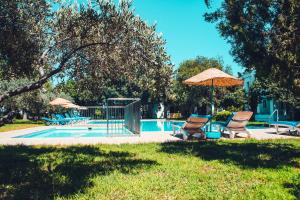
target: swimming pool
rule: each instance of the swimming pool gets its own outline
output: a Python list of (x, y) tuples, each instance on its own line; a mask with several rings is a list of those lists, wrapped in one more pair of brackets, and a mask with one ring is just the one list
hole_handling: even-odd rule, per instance
[[(175, 124), (181, 126), (184, 124), (184, 121), (180, 121), (164, 120), (141, 120), (141, 131), (146, 132), (150, 132), (173, 131), (173, 124)], [(97, 125), (106, 125), (107, 123), (107, 121), (103, 120), (92, 120), (88, 122), (88, 124)], [(262, 129), (267, 127), (259, 126), (255, 126), (251, 125), (246, 127), (248, 128), (246, 129)], [(218, 129), (217, 125), (213, 123), (212, 125), (212, 129), (216, 130)], [(123, 122), (120, 120), (115, 120), (114, 123), (118, 123), (120, 124)]]
[[(141, 131), (144, 132), (154, 132), (169, 131), (173, 131), (173, 124), (179, 125), (181, 126), (185, 122), (181, 121), (177, 121), (153, 120), (141, 120)], [(88, 122), (88, 124), (95, 125), (106, 125), (107, 123), (107, 121), (103, 120), (92, 120)], [(120, 124), (123, 122), (120, 120), (116, 120), (112, 122), (115, 123)]]
[[(18, 136), (15, 138), (64, 138), (73, 137), (77, 138), (82, 137), (105, 137), (114, 135), (115, 136), (132, 136), (133, 134), (125, 128), (114, 129), (114, 133), (107, 133), (107, 130), (105, 126), (95, 127), (89, 128), (89, 124), (94, 125), (104, 125), (108, 122), (104, 121), (98, 121), (91, 121), (84, 127), (63, 127), (51, 128), (46, 130), (34, 132), (29, 134)], [(141, 132), (163, 132), (170, 133), (173, 129), (173, 124), (177, 125), (182, 126), (184, 122), (182, 121), (176, 121), (154, 120), (141, 120)], [(247, 127), (250, 129), (256, 129), (259, 127)], [(213, 126), (213, 130), (216, 130), (218, 128), (215, 126)]]
[(169, 131), (173, 131), (173, 124), (179, 125), (179, 126), (183, 125), (184, 122), (168, 121), (156, 120), (150, 121), (142, 121), (141, 126), (141, 131), (144, 132), (154, 132)]
[(16, 138), (66, 138), (71, 137), (75, 138), (84, 137), (104, 137), (116, 135), (119, 136), (129, 136), (134, 135), (126, 129), (122, 130), (115, 130), (114, 134), (112, 135), (108, 134), (106, 129), (104, 128), (94, 128), (90, 129), (87, 127), (73, 127), (71, 128), (53, 128), (28, 134), (15, 137)]
[[(113, 129), (114, 133), (107, 133), (107, 130), (105, 126), (101, 127), (93, 127), (89, 128), (89, 124), (94, 125), (104, 125), (108, 122), (104, 121), (90, 121), (87, 125), (87, 127), (61, 127), (53, 128), (41, 131), (39, 131), (28, 134), (15, 137), (16, 138), (52, 138), (83, 137), (100, 137), (113, 136), (111, 135), (118, 136), (132, 136), (133, 134), (125, 128)], [(172, 124), (182, 125), (184, 122), (165, 121), (159, 120), (149, 120), (145, 121), (141, 121), (141, 132), (168, 132), (172, 131)]]

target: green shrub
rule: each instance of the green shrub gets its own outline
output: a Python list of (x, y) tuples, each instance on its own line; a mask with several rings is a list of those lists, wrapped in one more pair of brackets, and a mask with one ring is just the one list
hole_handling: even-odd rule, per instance
[(95, 111), (95, 114), (96, 116), (100, 116), (102, 114), (101, 110), (97, 108)]
[(219, 121), (226, 121), (228, 117), (232, 114), (232, 112), (224, 110), (224, 111), (219, 112), (214, 116), (214, 120)]
[(226, 108), (226, 111), (233, 112), (237, 112), (241, 110), (244, 110), (240, 107), (230, 106)]

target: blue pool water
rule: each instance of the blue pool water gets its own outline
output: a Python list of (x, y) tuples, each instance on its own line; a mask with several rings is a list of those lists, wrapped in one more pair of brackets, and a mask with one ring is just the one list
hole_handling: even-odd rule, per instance
[(181, 126), (182, 126), (184, 122), (165, 121), (164, 121), (152, 120), (150, 121), (142, 121), (141, 126), (141, 131), (144, 132), (154, 132), (169, 131), (173, 131), (173, 124), (175, 124)]
[[(89, 130), (87, 127), (80, 127), (66, 128), (60, 127), (58, 128), (53, 128), (24, 135), (18, 136), (15, 138), (55, 138), (78, 137), (103, 137), (108, 136), (106, 127), (101, 128), (95, 127)], [(150, 121), (141, 121), (141, 131), (144, 132), (155, 132), (168, 131), (172, 131), (172, 124), (177, 124), (182, 126), (183, 122), (174, 122), (166, 121), (152, 120)], [(126, 129), (125, 128), (121, 129), (122, 128), (118, 129), (114, 129), (114, 135), (118, 135), (127, 136), (134, 135)], [(97, 124), (101, 125), (102, 124), (106, 124), (106, 121), (91, 121), (87, 124), (93, 124), (93, 125)]]
[[(76, 127), (72, 128), (54, 128), (36, 132), (24, 135), (18, 136), (15, 138), (56, 138), (75, 137), (104, 137), (108, 136), (107, 131), (105, 128), (94, 128), (90, 130), (87, 128), (79, 128)], [(124, 136), (128, 136), (133, 135), (133, 134), (125, 129), (121, 130), (120, 128), (119, 130), (115, 130), (114, 135)]]
[[(79, 137), (103, 137), (108, 136), (107, 131), (105, 127), (94, 127), (90, 130), (86, 127), (78, 127), (66, 128), (63, 127), (59, 128), (53, 128), (24, 135), (18, 136), (15, 138), (56, 138)], [(141, 122), (141, 132), (168, 132), (173, 131), (173, 124), (177, 125), (182, 126), (184, 122), (180, 122), (156, 120), (146, 120)], [(125, 128), (119, 129), (114, 129), (114, 135), (118, 135), (127, 136), (134, 135)], [(106, 124), (106, 121), (91, 121), (87, 124), (93, 124), (93, 125), (97, 124), (102, 125)], [(247, 127), (250, 129), (263, 128), (261, 127)], [(217, 130), (215, 126), (213, 126), (213, 130)]]
[[(172, 124), (181, 125), (179, 126), (183, 125), (184, 122), (165, 121), (159, 120), (142, 120), (141, 123), (141, 131), (147, 132), (168, 131), (173, 131)], [(97, 120), (93, 120), (87, 123), (95, 125), (97, 124), (99, 125), (103, 125), (107, 124), (107, 121), (101, 120), (103, 121)], [(118, 120), (114, 121), (112, 122), (114, 123), (122, 123), (122, 121)]]

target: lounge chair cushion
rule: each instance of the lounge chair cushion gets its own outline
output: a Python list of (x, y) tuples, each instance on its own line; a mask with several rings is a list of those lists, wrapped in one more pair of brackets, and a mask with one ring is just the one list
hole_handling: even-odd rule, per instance
[(254, 112), (246, 111), (242, 111), (240, 112), (236, 112), (232, 118), (232, 120), (237, 121), (249, 121), (253, 113)]
[(283, 125), (296, 127), (300, 127), (300, 122), (298, 121), (273, 121), (275, 122), (270, 122), (271, 125)]
[(238, 112), (234, 114), (234, 115), (228, 124), (227, 127), (233, 129), (245, 129), (245, 128), (253, 113), (254, 112), (242, 111), (240, 112)]
[(189, 117), (183, 126), (183, 129), (186, 130), (191, 130), (196, 129), (199, 133), (199, 129), (201, 129), (209, 120), (209, 118), (202, 118), (194, 117), (190, 117), (190, 119)]
[(185, 123), (183, 127), (184, 130), (190, 130), (194, 129), (198, 130), (204, 126), (202, 124), (190, 123)]
[(190, 123), (207, 123), (209, 120), (209, 118), (197, 118), (191, 117), (187, 119), (187, 122)]
[(209, 115), (204, 115), (206, 116), (196, 117), (189, 117), (185, 123), (183, 124), (182, 129), (186, 131), (190, 134), (192, 135), (196, 133), (198, 133), (202, 134), (203, 132), (204, 131), (200, 128), (203, 128), (207, 122), (211, 119), (211, 116)]

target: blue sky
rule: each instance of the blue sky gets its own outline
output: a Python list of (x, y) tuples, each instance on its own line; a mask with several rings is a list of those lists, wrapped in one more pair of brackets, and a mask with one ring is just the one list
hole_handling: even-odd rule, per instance
[(234, 74), (243, 70), (238, 64), (234, 62), (232, 57), (229, 52), (230, 50), (230, 46), (219, 34), (215, 27), (216, 25), (205, 22), (203, 16), (204, 13), (212, 10), (221, 4), (221, 0), (214, 0), (211, 9), (208, 9), (205, 5), (203, 0), (134, 0), (133, 3), (136, 14), (137, 14), (150, 24), (156, 23), (158, 32), (164, 33), (162, 34), (167, 43), (167, 51), (171, 57), (172, 63), (177, 67), (184, 60), (196, 57), (198, 55), (209, 57), (222, 57), (225, 65), (229, 65), (232, 66)]
[[(183, 60), (195, 58), (197, 55), (208, 57), (220, 57), (224, 60), (224, 65), (230, 65), (232, 68), (235, 75), (239, 72), (243, 71), (242, 67), (233, 61), (233, 59), (229, 52), (230, 50), (230, 46), (219, 34), (214, 24), (205, 22), (203, 15), (206, 12), (212, 11), (221, 5), (222, 0), (213, 0), (212, 5), (210, 9), (207, 8), (203, 0), (133, 0), (133, 8), (135, 9), (135, 13), (151, 25), (155, 23), (157, 24), (157, 32), (163, 33), (163, 38), (166, 40), (167, 44), (166, 48), (168, 53), (171, 57), (171, 62), (175, 65), (176, 69)], [(80, 3), (87, 4), (88, 0), (72, 0)], [(114, 0), (117, 4), (119, 0)]]

